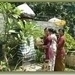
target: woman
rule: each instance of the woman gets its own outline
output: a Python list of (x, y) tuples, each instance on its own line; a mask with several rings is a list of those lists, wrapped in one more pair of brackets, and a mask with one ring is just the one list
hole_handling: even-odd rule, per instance
[(50, 31), (52, 32), (51, 36), (52, 42), (50, 46), (50, 63), (51, 71), (54, 71), (55, 63), (56, 56), (57, 46), (57, 40), (56, 31), (54, 30)]
[(55, 59), (56, 48), (56, 44), (57, 38), (54, 31), (52, 30), (54, 29), (47, 29), (47, 28), (43, 31), (45, 31), (45, 35), (43, 48), (44, 48), (46, 55), (45, 53), (46, 57), (46, 61), (48, 61), (50, 67), (50, 71), (54, 71)]
[(42, 66), (42, 70), (45, 71), (50, 71), (50, 64), (49, 66), (50, 58), (50, 47), (52, 40), (50, 36), (51, 36), (51, 32), (50, 32), (52, 29), (45, 28), (44, 31), (45, 34), (43, 39), (44, 43), (42, 46), (43, 49), (45, 54), (45, 60), (43, 61), (45, 61)]
[(62, 29), (57, 30), (59, 31), (59, 37), (57, 43), (57, 53), (55, 66), (55, 71), (64, 71), (65, 69), (65, 48), (64, 50), (65, 41), (64, 30)]
[(50, 45), (52, 41), (51, 36), (50, 38), (51, 34), (50, 30), (52, 29), (45, 28), (44, 31), (45, 34), (44, 39), (44, 45), (41, 47), (44, 49), (45, 53), (45, 60), (49, 60), (50, 58), (49, 53)]

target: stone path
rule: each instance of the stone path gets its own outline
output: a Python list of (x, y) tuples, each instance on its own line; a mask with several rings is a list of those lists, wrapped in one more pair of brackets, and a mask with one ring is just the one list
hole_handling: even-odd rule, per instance
[(75, 71), (74, 69), (66, 68), (65, 67), (65, 71)]
[[(33, 72), (37, 71), (41, 71), (41, 66), (43, 65), (39, 64), (35, 64), (37, 63), (33, 64), (30, 64), (26, 65), (22, 70), (22, 66), (20, 67), (18, 67), (20, 68), (15, 71), (23, 71), (23, 69), (26, 71), (33, 71)], [(65, 71), (75, 71), (75, 70), (69, 68), (65, 68)]]

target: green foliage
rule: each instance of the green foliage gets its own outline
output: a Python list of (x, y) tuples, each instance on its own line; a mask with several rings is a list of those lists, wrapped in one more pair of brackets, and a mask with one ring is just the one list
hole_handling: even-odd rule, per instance
[(0, 61), (0, 71), (8, 71), (9, 70), (7, 64), (6, 66), (6, 62), (2, 61)]
[(48, 22), (49, 19), (54, 17), (55, 15), (58, 19), (59, 18), (66, 20), (67, 24), (68, 27), (69, 25), (70, 29), (69, 31), (72, 35), (73, 37), (74, 33), (73, 28), (75, 24), (75, 2), (39, 2), (41, 3), (35, 2), (28, 2), (29, 6), (33, 9), (36, 14), (36, 19), (39, 20), (47, 20)]
[[(17, 63), (14, 61), (14, 57), (16, 60), (17, 55), (16, 57), (17, 50), (17, 46), (18, 48), (19, 43), (24, 42), (25, 38), (26, 37), (30, 37), (32, 34), (34, 38), (41, 36), (42, 36), (43, 32), (42, 28), (41, 30), (40, 27), (36, 26), (37, 25), (33, 22), (28, 22), (24, 20), (20, 19), (17, 18), (21, 16), (18, 15), (20, 15), (20, 11), (17, 9), (15, 9), (15, 6), (7, 2), (3, 3), (2, 1), (0, 4), (1, 11), (0, 9), (0, 11), (3, 15), (4, 16), (5, 24), (5, 34), (0, 36), (1, 40), (4, 40), (2, 41), (6, 42), (4, 49), (8, 62), (6, 63), (8, 64), (7, 67), (13, 60), (13, 64), (14, 62)], [(14, 30), (16, 32), (12, 33), (8, 32), (11, 30)]]
[(66, 40), (66, 49), (68, 50), (75, 49), (75, 40), (68, 32), (69, 28), (68, 26), (65, 32)]
[(44, 53), (41, 51), (39, 50), (41, 49), (37, 49), (36, 52), (36, 62), (41, 63), (42, 63), (44, 58), (43, 57)]
[(43, 32), (43, 29), (39, 28), (41, 27), (36, 26), (36, 24), (32, 22), (30, 23), (26, 23), (25, 28), (25, 32), (26, 30), (25, 35), (29, 35), (27, 36), (32, 35), (35, 37), (35, 38), (41, 36), (42, 36)]

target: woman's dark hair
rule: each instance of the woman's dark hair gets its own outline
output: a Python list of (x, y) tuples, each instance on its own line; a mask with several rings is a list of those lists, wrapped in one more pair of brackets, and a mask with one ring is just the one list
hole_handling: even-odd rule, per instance
[(57, 34), (57, 31), (53, 29), (53, 33)]
[(52, 28), (48, 28), (48, 31), (53, 33), (53, 29)]
[(62, 31), (64, 33), (65, 32), (64, 29), (60, 29), (58, 30), (59, 32)]
[(49, 28), (48, 31), (53, 33), (57, 33), (56, 30), (55, 30), (51, 28)]
[(47, 26), (44, 30), (44, 31), (48, 29)]
[(56, 30), (55, 30), (51, 28), (45, 28), (44, 31), (47, 30), (52, 33), (56, 33), (55, 34), (57, 33)]

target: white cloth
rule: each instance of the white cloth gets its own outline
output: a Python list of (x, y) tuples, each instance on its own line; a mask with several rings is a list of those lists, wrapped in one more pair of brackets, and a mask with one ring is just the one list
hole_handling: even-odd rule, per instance
[(54, 71), (55, 63), (56, 56), (55, 55), (53, 59), (49, 61), (50, 71)]
[(57, 36), (55, 34), (51, 34), (52, 42), (50, 46), (50, 48), (56, 52), (57, 48)]
[(55, 52), (53, 56), (54, 56), (50, 61), (49, 63), (50, 67), (50, 71), (54, 71), (55, 63), (56, 56), (57, 46), (57, 36), (55, 34), (51, 34), (52, 42), (50, 46), (51, 49)]

